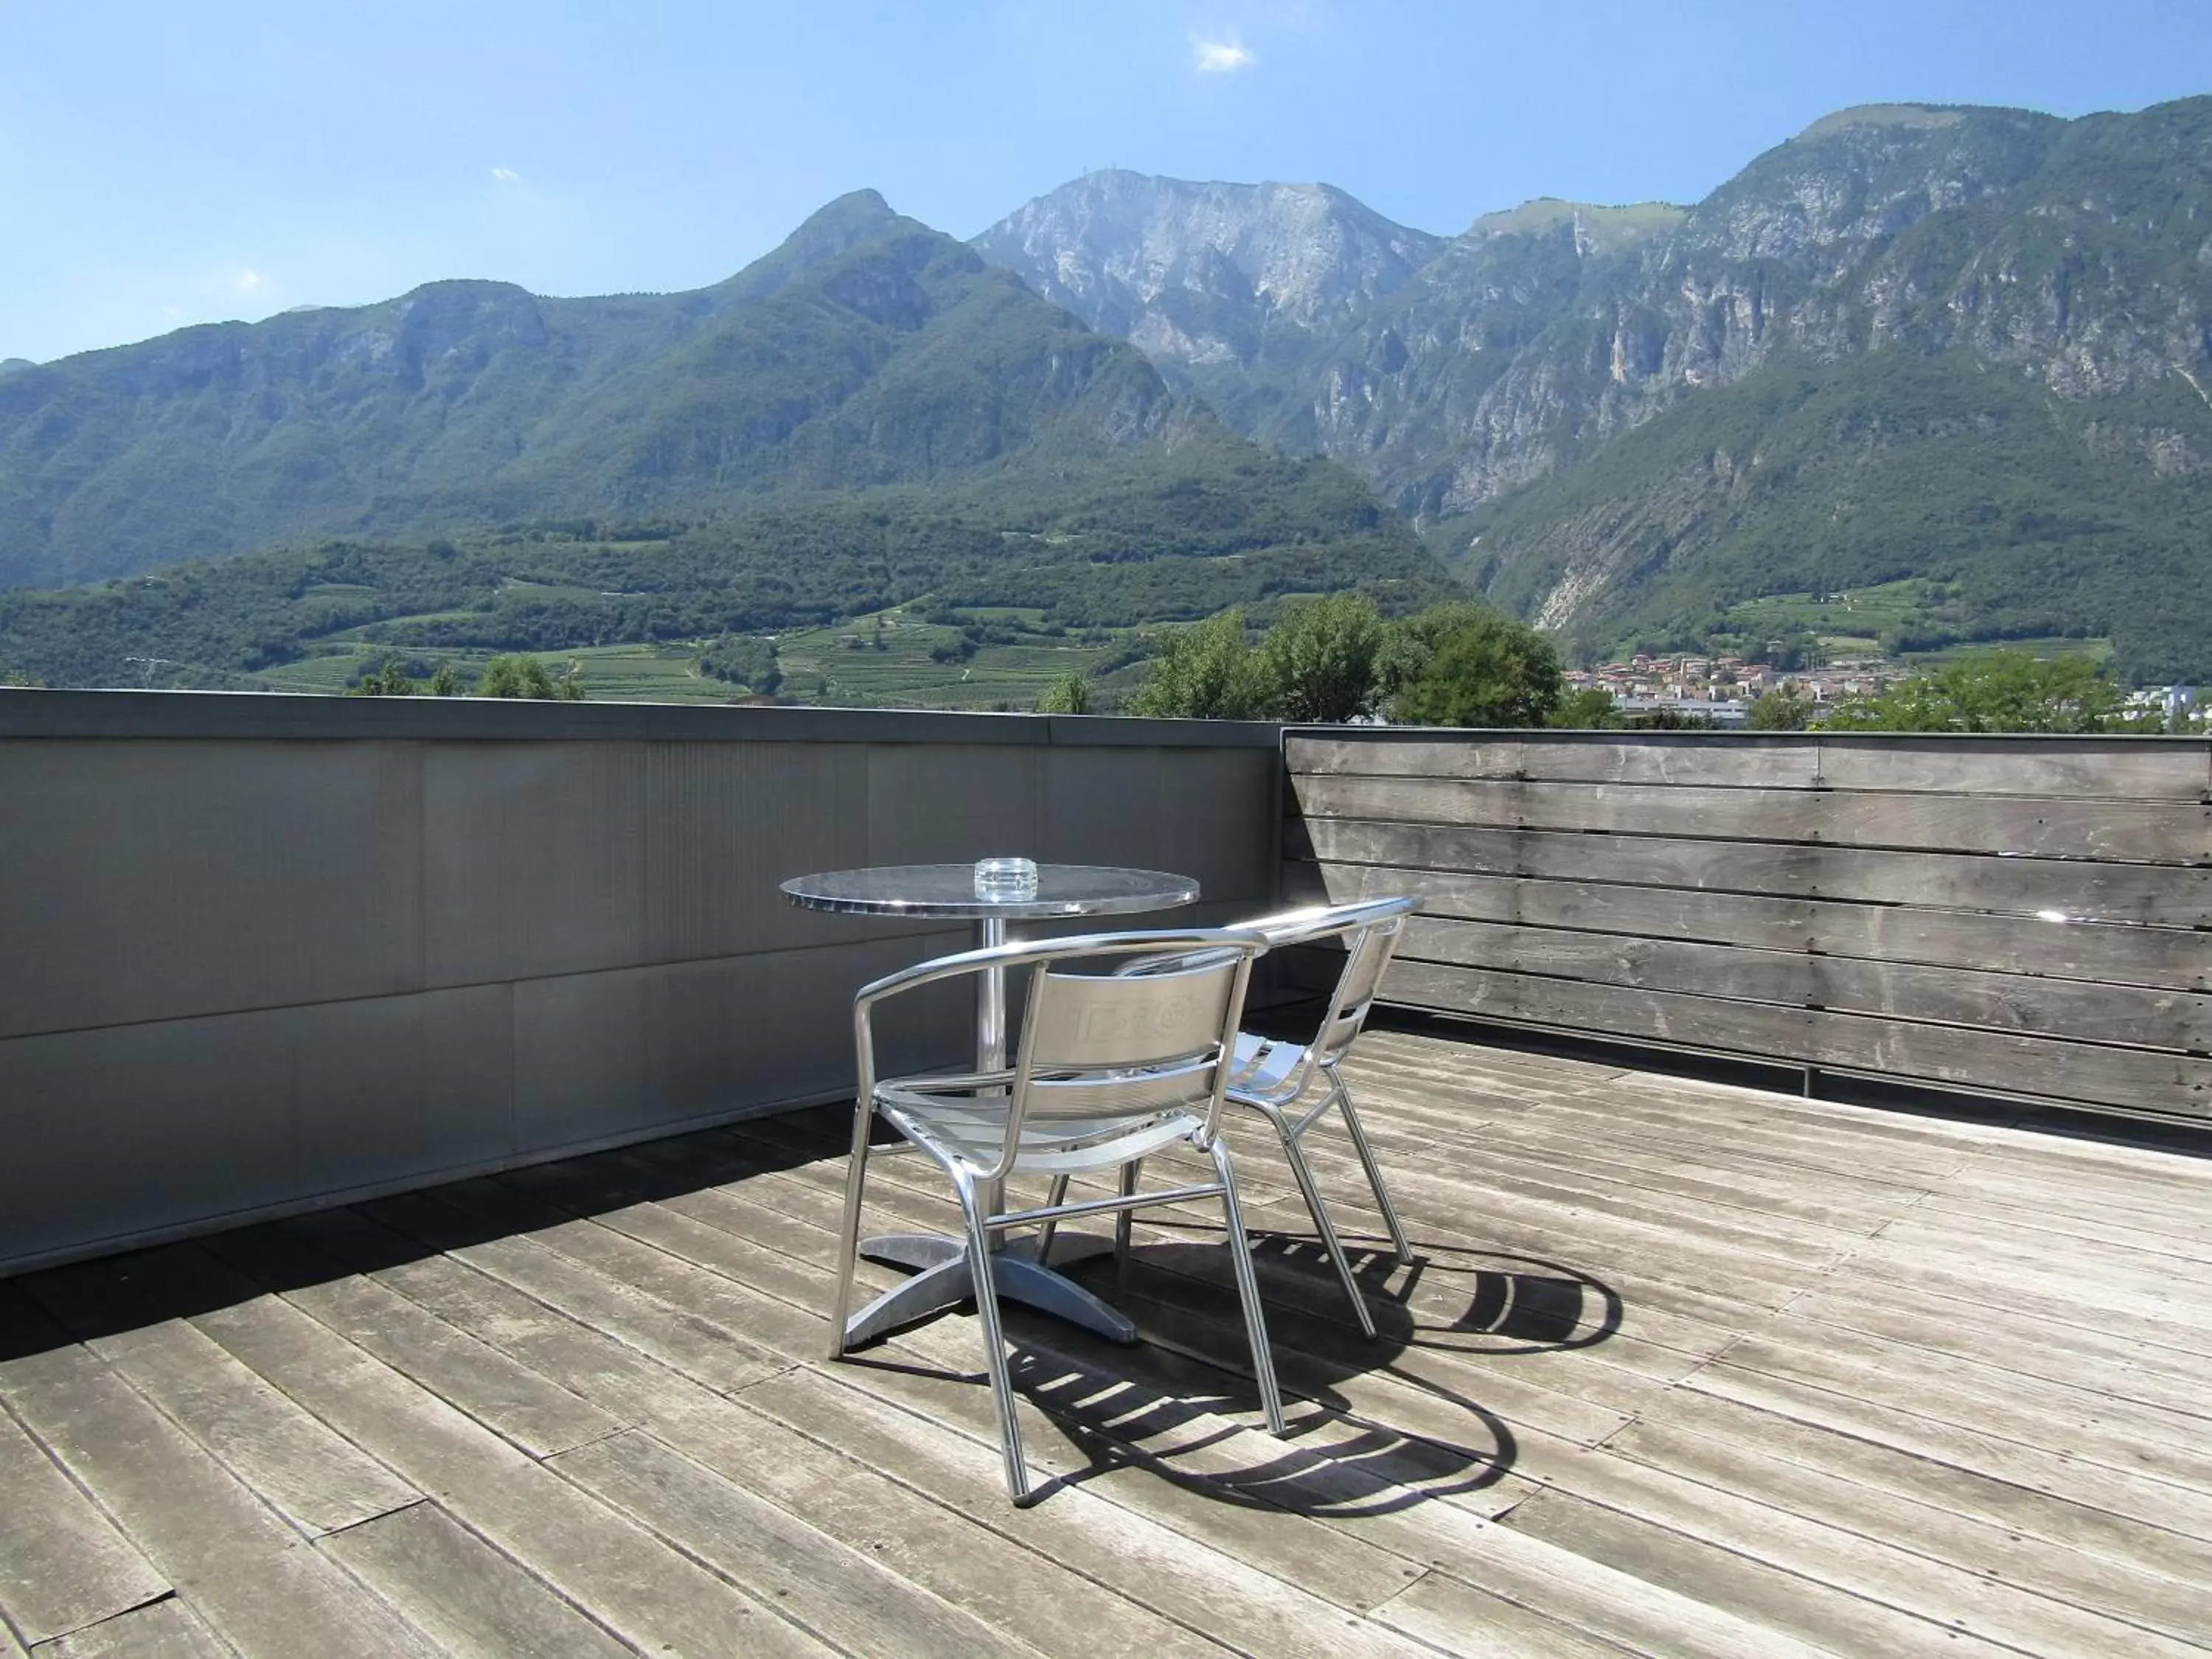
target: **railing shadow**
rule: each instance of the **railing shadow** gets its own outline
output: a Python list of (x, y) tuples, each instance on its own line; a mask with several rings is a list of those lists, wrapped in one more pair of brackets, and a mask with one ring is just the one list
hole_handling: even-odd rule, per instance
[(711, 1129), (532, 1167), (508, 1176), (473, 1178), (32, 1273), (0, 1282), (0, 1365), (76, 1343), (97, 1342), (173, 1322), (195, 1319), (254, 1300), (359, 1275), (394, 1269), (548, 1226), (816, 1161), (834, 1139), (810, 1113), (802, 1140), (786, 1148), (740, 1141)]

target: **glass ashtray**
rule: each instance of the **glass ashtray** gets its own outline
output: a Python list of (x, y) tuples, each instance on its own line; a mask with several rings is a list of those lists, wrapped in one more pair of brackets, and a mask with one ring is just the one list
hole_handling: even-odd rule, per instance
[(974, 887), (978, 896), (990, 898), (1024, 897), (1035, 896), (1038, 881), (1037, 865), (1029, 859), (1018, 857), (998, 857), (979, 860), (974, 866)]

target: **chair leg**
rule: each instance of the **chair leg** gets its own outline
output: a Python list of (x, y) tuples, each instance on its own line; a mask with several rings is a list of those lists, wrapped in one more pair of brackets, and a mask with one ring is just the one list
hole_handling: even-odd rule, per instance
[(996, 1285), (990, 1267), (989, 1241), (979, 1196), (972, 1180), (957, 1179), (956, 1188), (966, 1223), (971, 1259), (975, 1265), (972, 1279), (1001, 1438), (1006, 1477), (1010, 1496), (1018, 1505), (1028, 1502), (1029, 1488), (1014, 1393), (1004, 1343)]
[(835, 1293), (830, 1323), (829, 1358), (836, 1361), (847, 1352), (847, 1333), (857, 1264), (863, 1193), (873, 1113), (872, 1105), (859, 1107), (854, 1144), (850, 1152), (839, 1243)]
[(1217, 1138), (1209, 1149), (1222, 1186), (1228, 1243), (1250, 1344), (1254, 1369), (1269, 1431), (1279, 1437), (1285, 1432), (1285, 1423), (1279, 1384), (1265, 1328), (1264, 1316), (1237, 1195), (1233, 1166), (1225, 1142)]
[(1321, 1193), (1297, 1139), (1287, 1122), (1272, 1111), (1268, 1115), (1277, 1130), (1287, 1160), (1324, 1249), (1336, 1269), (1364, 1335), (1372, 1340), (1377, 1334), (1372, 1316), (1338, 1235), (1328, 1214)]
[[(1043, 1222), (1039, 1233), (1036, 1259), (1039, 1266), (1048, 1266), (1050, 1252), (1057, 1225), (1058, 1217), (1050, 1217)], [(1046, 1202), (1048, 1207), (1056, 1206), (1064, 1201), (1069, 1182), (1068, 1175), (1062, 1174), (1054, 1177)]]
[[(1132, 1212), (1125, 1209), (1116, 1212), (1115, 1224), (1115, 1251), (1117, 1270), (1127, 1261), (1132, 1235)], [(1138, 1158), (1123, 1165), (1121, 1172), (1120, 1194), (1125, 1199), (1136, 1194), (1143, 1159)]]
[(1380, 1170), (1346, 1085), (1333, 1068), (1328, 1074), (1348, 1132), (1370, 1184), (1401, 1264), (1410, 1265), (1414, 1258), (1401, 1223), (1389, 1194)]

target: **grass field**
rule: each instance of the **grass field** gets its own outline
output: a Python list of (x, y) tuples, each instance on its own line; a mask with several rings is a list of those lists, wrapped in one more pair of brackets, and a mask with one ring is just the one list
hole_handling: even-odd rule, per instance
[[(1729, 623), (1754, 638), (1779, 638), (1802, 629), (1818, 635), (1831, 661), (1843, 656), (1871, 655), (1879, 651), (1881, 635), (1891, 629), (1931, 632), (1945, 620), (1942, 609), (1947, 597), (1942, 584), (1916, 578), (1868, 587), (1832, 592), (1771, 595), (1737, 604), (1728, 611)], [(2112, 651), (2109, 640), (2051, 637), (1956, 643), (1929, 651), (1906, 651), (1899, 659), (1905, 666), (1916, 668), (1947, 661), (1966, 653), (2002, 646), (2045, 657), (2087, 653), (2107, 659)]]
[(1882, 631), (1926, 622), (1931, 603), (1927, 584), (1917, 578), (1871, 587), (1833, 592), (1771, 595), (1735, 605), (1728, 611), (1729, 622), (1751, 634), (1778, 637), (1799, 630), (1811, 631), (1832, 650), (1873, 650)]
[[(967, 659), (938, 660), (931, 651), (957, 649), (961, 630), (896, 609), (822, 629), (787, 633), (775, 639), (783, 679), (778, 696), (798, 702), (837, 706), (1028, 711), (1048, 685), (1073, 671), (1087, 675), (1127, 643), (1127, 629), (1104, 645), (1024, 634), (1012, 642), (979, 645)], [(698, 659), (711, 640), (585, 647), (534, 654), (556, 674), (575, 671), (592, 700), (719, 703), (745, 695), (742, 689), (701, 672)], [(349, 635), (338, 635), (319, 654), (263, 672), (258, 678), (271, 691), (338, 695), (394, 653), (392, 647)], [(450, 661), (466, 680), (475, 676), (495, 652), (417, 653), (423, 669)], [(974, 621), (1020, 632), (1037, 625), (1041, 612), (994, 609), (967, 613)], [(1118, 696), (1142, 678), (1142, 668), (1127, 666), (1094, 683), (1094, 695)]]

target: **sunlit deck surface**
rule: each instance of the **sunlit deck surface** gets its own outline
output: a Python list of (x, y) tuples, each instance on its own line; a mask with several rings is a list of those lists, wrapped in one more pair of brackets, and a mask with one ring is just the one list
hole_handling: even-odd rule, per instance
[[(1061, 1477), (1034, 1510), (1006, 1502), (973, 1314), (947, 1315), (844, 1364), (820, 1359), (848, 1109), (799, 1113), (0, 1283), (0, 1602), (16, 1643), (59, 1653), (340, 1655), (480, 1652), (1361, 1654), (2183, 1652), (2212, 1642), (2212, 1167), (2190, 1148), (1831, 1104), (1406, 1033), (1371, 1032), (1350, 1070), (1423, 1260), (1409, 1272), (1370, 1258), (1382, 1340), (1357, 1336), (1279, 1161), (1244, 1122), (1237, 1143), (1295, 1433), (1274, 1441), (1257, 1424), (1214, 1217), (1159, 1213), (1112, 1297), (1142, 1322), (1146, 1340), (1121, 1350), (1011, 1308), (1032, 1461)], [(888, 1158), (874, 1188), (877, 1221), (941, 1227), (952, 1213), (928, 1167)], [(1347, 1148), (1312, 1139), (1343, 1222), (1374, 1239)]]

